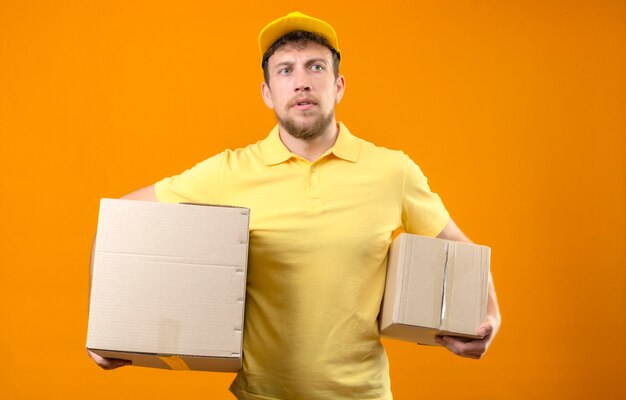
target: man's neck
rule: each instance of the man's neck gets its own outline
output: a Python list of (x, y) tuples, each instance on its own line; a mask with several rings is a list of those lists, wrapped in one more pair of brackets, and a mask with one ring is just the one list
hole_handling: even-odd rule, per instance
[(333, 122), (325, 132), (316, 138), (309, 140), (299, 139), (292, 136), (281, 126), (279, 126), (279, 135), (281, 140), (289, 151), (311, 162), (316, 160), (334, 145), (338, 136), (339, 128), (337, 123)]

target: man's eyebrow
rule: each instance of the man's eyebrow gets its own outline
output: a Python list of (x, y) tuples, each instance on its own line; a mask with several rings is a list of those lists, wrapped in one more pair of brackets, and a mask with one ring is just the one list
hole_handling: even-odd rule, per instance
[[(316, 63), (321, 63), (325, 65), (329, 64), (328, 63), (328, 60), (324, 58), (320, 57), (318, 58), (313, 58), (306, 61), (305, 64), (306, 66)], [(279, 62), (274, 66), (275, 69), (287, 66), (292, 66), (296, 63), (295, 62), (291, 60), (287, 60)]]
[(282, 61), (278, 63), (273, 67), (276, 68), (286, 66), (290, 66), (294, 64), (294, 62), (292, 61)]
[(319, 63), (328, 64), (328, 60), (320, 57), (321, 58), (315, 58), (307, 60), (306, 65), (309, 65), (315, 63)]

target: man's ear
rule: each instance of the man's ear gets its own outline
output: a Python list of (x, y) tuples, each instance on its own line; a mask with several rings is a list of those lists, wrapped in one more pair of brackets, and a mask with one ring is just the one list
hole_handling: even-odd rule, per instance
[(262, 82), (261, 87), (261, 91), (262, 97), (264, 102), (268, 108), (273, 109), (273, 104), (270, 87), (269, 86), (266, 82)]
[(344, 94), (345, 90), (345, 85), (346, 85), (344, 76), (340, 75), (336, 80), (336, 95), (335, 104), (338, 104), (341, 100)]

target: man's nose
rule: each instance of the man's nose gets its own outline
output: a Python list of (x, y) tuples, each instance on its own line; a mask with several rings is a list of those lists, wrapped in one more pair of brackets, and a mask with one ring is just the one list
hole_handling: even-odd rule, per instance
[(309, 79), (309, 78), (304, 70), (300, 69), (299, 69), (295, 71), (294, 82), (294, 88), (295, 92), (310, 91), (311, 89), (311, 85)]
[(304, 84), (296, 86), (295, 91), (298, 92), (307, 92), (311, 90), (311, 89), (310, 85)]

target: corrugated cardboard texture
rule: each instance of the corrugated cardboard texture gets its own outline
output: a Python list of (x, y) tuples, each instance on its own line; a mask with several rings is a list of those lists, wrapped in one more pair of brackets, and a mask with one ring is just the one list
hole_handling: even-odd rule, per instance
[(450, 241), (448, 245), (447, 256), (445, 304), (446, 306), (440, 328), (442, 331), (454, 333), (458, 335), (475, 335), (476, 328), (484, 321), (487, 300), (488, 278), (490, 251), (488, 247)]
[(424, 344), (435, 344), (434, 335), (445, 334), (466, 337), (475, 337), (475, 331), (484, 319), (486, 311), (490, 252), (488, 247), (408, 234), (401, 234), (395, 239), (390, 248), (385, 295), (383, 301), (380, 319), (381, 335)]
[(99, 218), (93, 271), (87, 348), (101, 350), (100, 355), (133, 360), (134, 365), (170, 368), (155, 355), (178, 355), (191, 369), (233, 371), (240, 369), (247, 260), (249, 210), (243, 208), (177, 204), (124, 200), (102, 199)]

